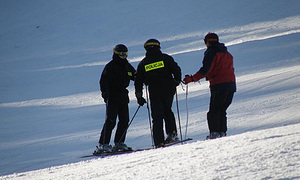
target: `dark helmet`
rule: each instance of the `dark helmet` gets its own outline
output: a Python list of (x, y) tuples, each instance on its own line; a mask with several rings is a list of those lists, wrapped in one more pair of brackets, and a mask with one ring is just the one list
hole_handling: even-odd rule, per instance
[(113, 50), (114, 54), (121, 55), (121, 56), (126, 55), (128, 55), (128, 50), (126, 46), (122, 44), (118, 44), (118, 46), (117, 44)]
[(205, 45), (208, 41), (209, 42), (212, 44), (218, 43), (219, 42), (219, 38), (217, 34), (209, 32), (205, 37), (204, 39)]
[(148, 50), (154, 47), (158, 47), (160, 50), (160, 42), (156, 39), (150, 39), (146, 41), (144, 45), (144, 47), (147, 51)]

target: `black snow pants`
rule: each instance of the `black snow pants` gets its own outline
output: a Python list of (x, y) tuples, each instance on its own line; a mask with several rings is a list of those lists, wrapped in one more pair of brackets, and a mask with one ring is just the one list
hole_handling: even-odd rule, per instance
[[(104, 125), (103, 126), (99, 141), (99, 144), (109, 144), (110, 142), (112, 131), (116, 125), (116, 121), (117, 115), (119, 120), (117, 127), (115, 136), (114, 141), (115, 143), (124, 142), (125, 140), (129, 119), (129, 114), (128, 103), (120, 103), (109, 101), (106, 105), (106, 120)], [(125, 133), (124, 135), (122, 134)]]
[(233, 98), (234, 92), (211, 92), (210, 104), (209, 108), (209, 112), (207, 113), (207, 117), (208, 125), (210, 133), (213, 132), (222, 132), (226, 133), (227, 129), (227, 115), (226, 111), (228, 107), (229, 107), (231, 103)]
[(163, 119), (165, 122), (165, 129), (167, 134), (176, 132), (175, 133), (177, 134), (177, 130), (176, 125), (175, 118), (174, 114), (172, 110), (173, 99), (174, 95), (167, 95), (169, 96), (159, 97), (150, 97), (151, 110), (151, 114), (153, 119), (153, 133), (155, 146), (159, 146), (161, 143), (165, 143), (164, 142)]

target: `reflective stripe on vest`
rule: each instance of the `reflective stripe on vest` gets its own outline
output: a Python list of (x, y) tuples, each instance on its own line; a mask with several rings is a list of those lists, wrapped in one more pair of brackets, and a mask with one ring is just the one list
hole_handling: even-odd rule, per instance
[(165, 67), (164, 66), (164, 62), (163, 61), (159, 61), (154, 63), (146, 65), (145, 66), (145, 70), (146, 72), (157, 69)]

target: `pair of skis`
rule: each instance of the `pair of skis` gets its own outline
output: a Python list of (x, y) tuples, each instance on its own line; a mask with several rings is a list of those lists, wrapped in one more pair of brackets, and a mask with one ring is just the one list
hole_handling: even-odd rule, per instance
[[(154, 148), (147, 148), (145, 149), (137, 149), (135, 150), (131, 149), (127, 151), (121, 151), (109, 152), (105, 152), (100, 154), (96, 154), (81, 156), (81, 158), (92, 157), (105, 157), (117, 155), (126, 154), (142, 151), (150, 150), (152, 149), (156, 149)], [(192, 140), (192, 138), (188, 138), (180, 141), (176, 141), (169, 143), (165, 145), (167, 147), (178, 144), (181, 144), (188, 141)]]

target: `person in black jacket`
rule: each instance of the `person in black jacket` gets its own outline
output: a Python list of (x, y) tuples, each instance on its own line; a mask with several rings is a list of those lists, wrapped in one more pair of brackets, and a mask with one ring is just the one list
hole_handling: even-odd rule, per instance
[(219, 43), (219, 38), (217, 34), (213, 33), (209, 33), (204, 37), (204, 42), (207, 47), (203, 60), (203, 66), (193, 75), (186, 75), (183, 81), (186, 85), (191, 82), (196, 82), (205, 77), (210, 83), (211, 96), (209, 110), (207, 116), (208, 125), (210, 133), (207, 137), (207, 139), (214, 139), (220, 137), (226, 136), (227, 128), (227, 120), (226, 111), (232, 102), (233, 97), (236, 90), (236, 79), (234, 71), (233, 63), (233, 59), (232, 55), (228, 52), (226, 47), (223, 43)]
[[(143, 45), (146, 51), (146, 55), (144, 59), (139, 63), (137, 70), (135, 84), (135, 93), (137, 98), (138, 104), (142, 106), (146, 102), (143, 96), (142, 92), (143, 88), (143, 84), (149, 87), (149, 92), (153, 123), (153, 130), (154, 142), (156, 147), (161, 147), (165, 146), (165, 143), (178, 140), (176, 124), (174, 114), (172, 111), (172, 106), (174, 95), (176, 90), (176, 86), (180, 85), (181, 77), (181, 69), (171, 56), (162, 53), (160, 49), (160, 42), (155, 39), (150, 39)], [(164, 140), (163, 123), (163, 118), (165, 121), (165, 129), (168, 136)]]
[[(117, 44), (113, 50), (113, 58), (105, 67), (101, 75), (100, 82), (100, 88), (104, 101), (106, 104), (106, 119), (102, 129), (99, 141), (99, 146), (96, 150), (96, 153), (109, 152), (115, 150), (120, 151), (124, 150), (128, 150), (128, 146), (124, 143), (129, 120), (129, 113), (128, 106), (129, 100), (127, 87), (129, 86), (130, 80), (135, 80), (135, 70), (133, 66), (127, 61), (128, 50), (126, 46), (122, 44)], [(113, 150), (112, 145), (109, 145), (111, 137), (112, 131), (116, 124), (116, 119), (118, 115), (119, 120), (114, 140), (115, 145)]]

